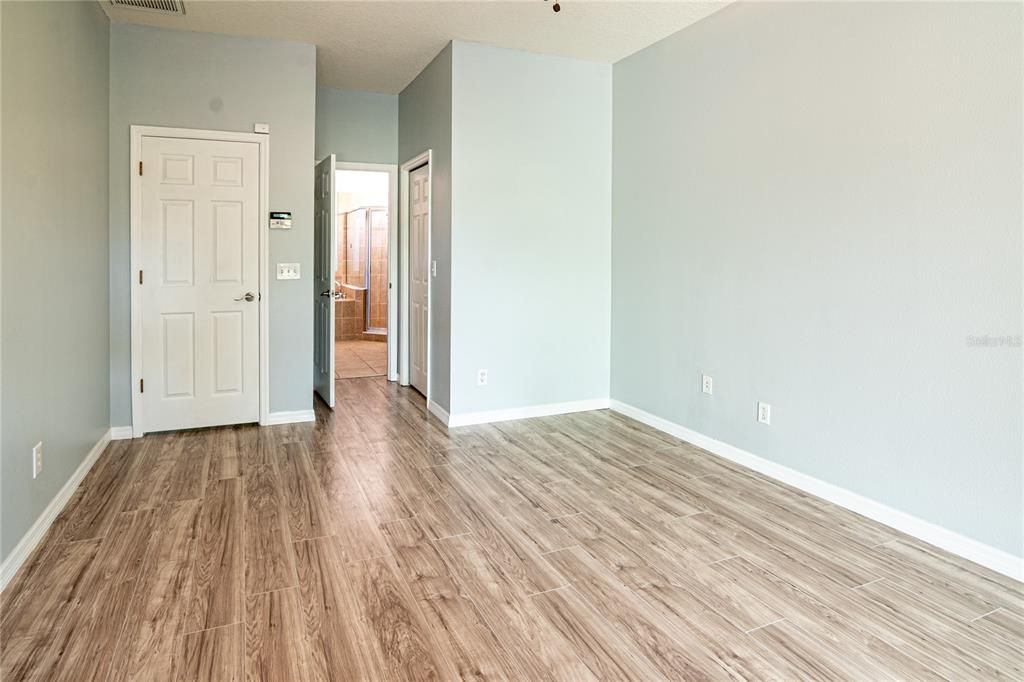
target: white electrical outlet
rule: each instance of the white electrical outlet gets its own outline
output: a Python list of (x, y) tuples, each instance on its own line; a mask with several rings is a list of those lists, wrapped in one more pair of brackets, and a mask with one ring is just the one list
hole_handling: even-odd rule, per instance
[(757, 422), (765, 424), (770, 424), (771, 416), (771, 407), (769, 404), (762, 402), (757, 402)]
[(487, 385), (488, 381), (488, 371), (485, 369), (478, 370), (477, 383), (479, 386), (483, 386)]
[(437, 261), (433, 260), (431, 264), (431, 272), (432, 276), (436, 278), (437, 274)]
[(41, 473), (43, 464), (43, 443), (39, 442), (32, 448), (32, 463), (33, 479), (37, 478), (40, 473)]
[(713, 393), (713, 380), (710, 376), (702, 374), (702, 392), (709, 395)]

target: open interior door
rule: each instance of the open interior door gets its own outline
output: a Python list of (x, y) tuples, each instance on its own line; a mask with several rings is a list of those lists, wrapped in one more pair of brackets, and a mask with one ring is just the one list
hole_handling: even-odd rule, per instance
[(334, 284), (337, 265), (338, 246), (335, 178), (336, 156), (332, 154), (316, 165), (315, 172), (314, 233), (314, 388), (325, 403), (333, 409), (335, 402), (335, 347)]

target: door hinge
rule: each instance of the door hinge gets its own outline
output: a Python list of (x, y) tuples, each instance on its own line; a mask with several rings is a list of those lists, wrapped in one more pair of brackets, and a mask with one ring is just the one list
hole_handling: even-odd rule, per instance
[(141, 177), (143, 174), (143, 162), (139, 160), (138, 167), (138, 173)]
[(140, 379), (140, 393), (144, 393), (144, 379)]
[(143, 272), (144, 271), (140, 269), (139, 274), (139, 284), (142, 285), (144, 280)]

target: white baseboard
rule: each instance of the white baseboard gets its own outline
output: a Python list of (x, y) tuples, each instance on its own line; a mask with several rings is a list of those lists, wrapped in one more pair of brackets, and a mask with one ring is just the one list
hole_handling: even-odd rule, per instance
[(448, 412), (437, 403), (431, 400), (428, 400), (427, 405), (428, 411), (436, 417), (446, 426), (448, 426), (450, 421), (450, 416)]
[(311, 422), (315, 421), (315, 414), (314, 409), (304, 410), (273, 412), (269, 413), (266, 421), (260, 423), (263, 426), (280, 425), (285, 424)]
[(46, 507), (41, 514), (0, 566), (0, 592), (4, 589), (36, 547), (54, 521), (61, 512), (91, 468), (107, 446), (111, 441), (111, 430), (108, 429), (91, 449), (79, 466)]
[(130, 439), (134, 437), (133, 428), (132, 426), (123, 426), (119, 427), (111, 427), (110, 431), (111, 435), (111, 440), (115, 440)]
[(490, 423), (522, 419), (604, 409), (609, 408), (609, 400), (605, 398), (547, 404), (502, 410), (475, 412), (451, 415), (448, 420), (448, 427), (454, 427)]
[(666, 433), (686, 441), (717, 455), (852, 511), (1019, 581), (1024, 581), (1024, 559), (853, 492), (768, 460), (617, 400), (610, 400), (610, 407), (614, 410)]

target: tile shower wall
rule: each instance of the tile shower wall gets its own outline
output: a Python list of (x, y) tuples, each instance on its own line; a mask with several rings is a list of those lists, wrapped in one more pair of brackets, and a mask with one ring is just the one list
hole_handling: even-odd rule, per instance
[(369, 290), (370, 318), (369, 327), (375, 329), (387, 329), (388, 275), (388, 214), (386, 209), (376, 208), (371, 210), (370, 282)]
[(335, 289), (338, 290), (342, 284), (347, 281), (347, 213), (339, 213), (337, 217), (338, 232), (337, 247), (338, 245), (337, 262), (337, 267), (335, 275)]

